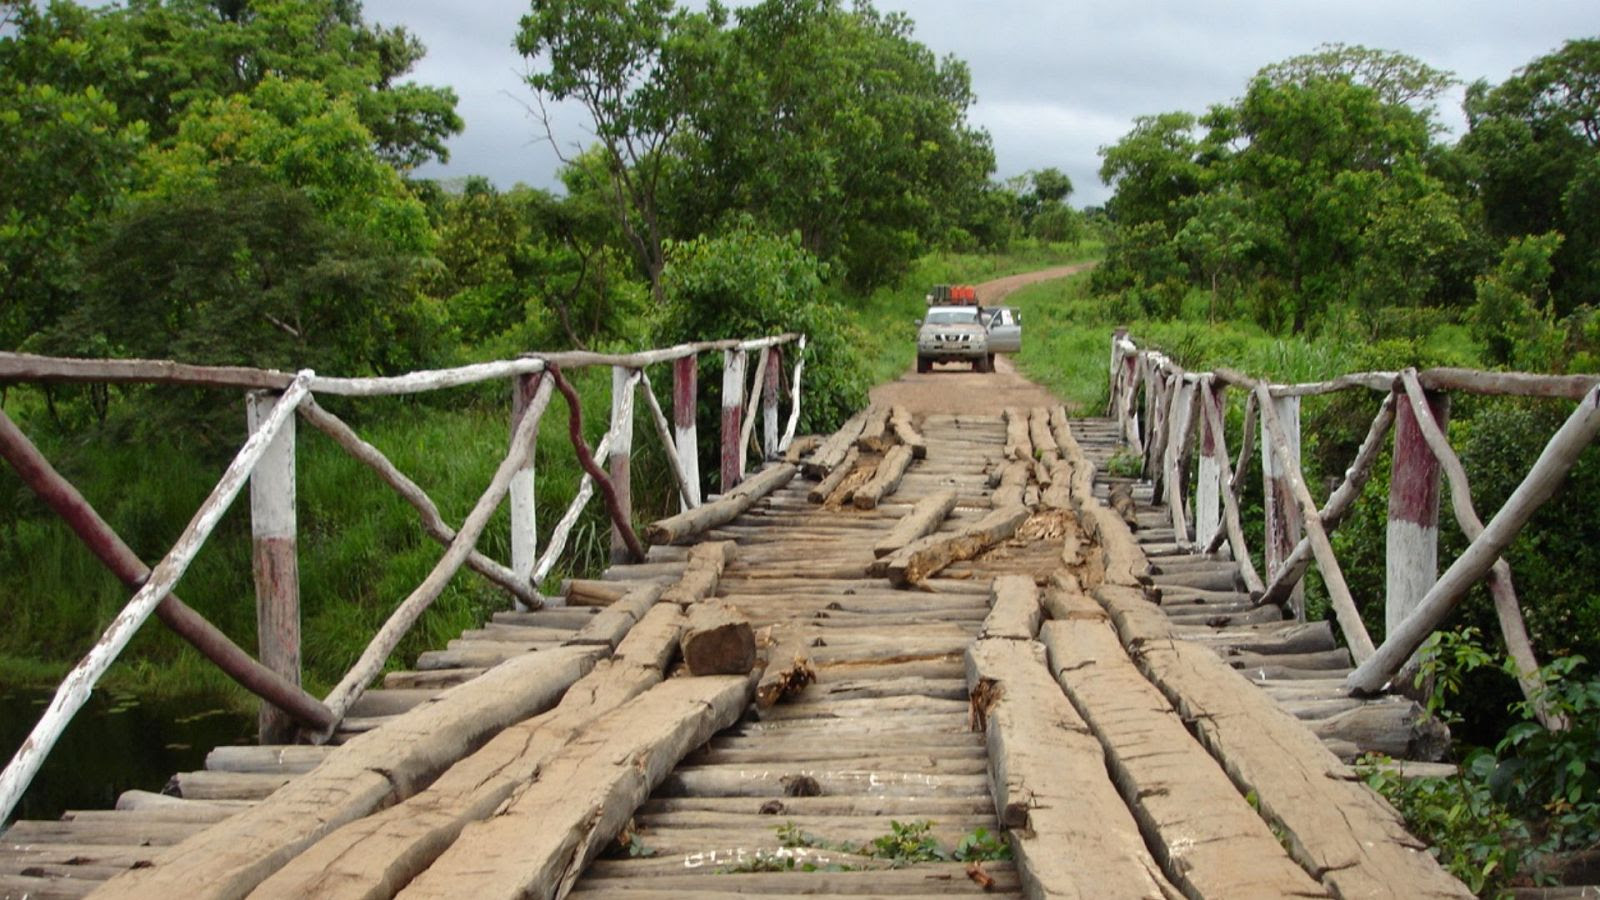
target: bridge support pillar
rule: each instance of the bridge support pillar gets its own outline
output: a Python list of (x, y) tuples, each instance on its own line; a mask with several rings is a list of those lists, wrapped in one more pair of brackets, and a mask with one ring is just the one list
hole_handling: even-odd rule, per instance
[[(295, 455), (295, 418), (289, 417), (271, 442), (250, 477), (253, 571), (257, 605), (259, 662), (297, 687), (301, 682), (300, 612), (298, 586)], [(261, 744), (292, 743), (298, 727), (292, 717), (264, 700), (260, 706), (258, 721)], [(249, 430), (254, 432), (271, 414), (279, 399), (276, 393), (254, 392), (247, 395), (246, 408)]]
[[(1302, 525), (1298, 507), (1288, 479), (1288, 473), (1280, 467), (1272, 448), (1272, 439), (1267, 427), (1267, 418), (1264, 414), (1261, 418), (1260, 450), (1262, 455), (1265, 522), (1264, 554), (1268, 583), (1276, 577), (1302, 536)], [(1293, 459), (1300, 459), (1301, 449), (1300, 400), (1298, 396), (1272, 398), (1273, 408), (1286, 436), (1288, 455)], [(1298, 583), (1292, 591), (1289, 602), (1297, 620), (1305, 621), (1304, 583)]]
[(1215, 454), (1223, 436), (1216, 433), (1211, 426), (1212, 421), (1225, 422), (1225, 387), (1218, 387), (1208, 375), (1199, 385), (1200, 421), (1200, 449), (1196, 490), (1195, 521), (1195, 541), (1202, 549), (1208, 546), (1221, 528), (1221, 502), (1220, 493), (1223, 488), (1223, 470)]
[[(1417, 607), (1438, 578), (1438, 524), (1442, 467), (1431, 451), (1419, 427), (1413, 407), (1402, 394), (1397, 398), (1386, 539), (1386, 576), (1385, 635), (1392, 634)], [(1428, 391), (1428, 405), (1441, 430), (1446, 428), (1449, 409), (1449, 395)]]
[(743, 478), (740, 444), (742, 431), (745, 373), (747, 353), (743, 350), (725, 350), (721, 402), (721, 449), (720, 490), (725, 493), (737, 485)]
[(680, 497), (680, 512), (701, 504), (701, 486), (698, 455), (697, 416), (698, 380), (698, 355), (688, 355), (673, 362), (673, 395), (674, 441), (676, 454), (685, 477), (688, 499)]
[[(633, 429), (632, 370), (615, 365), (612, 369), (612, 408), (611, 425), (613, 437), (609, 457), (609, 476), (617, 499), (620, 516), (631, 521), (631, 460)], [(621, 532), (613, 521), (611, 529), (610, 556), (613, 563), (632, 561), (632, 555)]]
[[(530, 453), (525, 464), (513, 475), (509, 490), (511, 555), (513, 572), (522, 583), (530, 585), (538, 556), (537, 537), (535, 460), (536, 453)], [(538, 388), (541, 374), (527, 374), (512, 378), (512, 398), (509, 434), (514, 435)], [(526, 605), (519, 599), (514, 602), (517, 610), (526, 611)]]

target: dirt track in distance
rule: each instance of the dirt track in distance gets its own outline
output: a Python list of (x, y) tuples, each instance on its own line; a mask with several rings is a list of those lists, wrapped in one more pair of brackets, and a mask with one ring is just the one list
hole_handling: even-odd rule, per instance
[[(896, 380), (877, 385), (870, 392), (871, 402), (905, 405), (917, 418), (932, 413), (975, 414), (996, 414), (1007, 406), (1026, 407), (1062, 403), (1052, 393), (1022, 376), (1007, 356), (996, 358), (996, 372), (989, 374), (974, 373), (966, 363), (938, 364), (929, 374), (918, 374), (911, 368)], [(1081, 263), (1010, 276), (975, 285), (980, 304), (993, 305), (1017, 289), (1037, 282), (1070, 276), (1089, 268), (1093, 263)], [(1024, 322), (1023, 341), (1027, 341), (1027, 328)]]

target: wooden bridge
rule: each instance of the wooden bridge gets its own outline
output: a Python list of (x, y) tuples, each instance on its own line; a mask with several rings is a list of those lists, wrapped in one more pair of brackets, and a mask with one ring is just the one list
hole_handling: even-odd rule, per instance
[[(18, 822), (0, 837), (0, 896), (231, 897), (676, 897), (821, 894), (923, 896), (975, 893), (1045, 897), (1469, 897), (1347, 765), (1360, 751), (1382, 751), (1421, 771), (1447, 747), (1447, 733), (1412, 701), (1381, 689), (1417, 646), (1400, 626), (1378, 648), (1353, 638), (1327, 540), (1391, 421), (1438, 426), (1407, 402), (1460, 373), (1375, 373), (1337, 385), (1381, 388), (1385, 401), (1346, 483), (1318, 510), (1299, 475), (1289, 398), (1332, 386), (1262, 385), (1231, 373), (1188, 373), (1119, 334), (1112, 340), (1110, 416), (1070, 420), (1062, 407), (1011, 408), (978, 414), (875, 405), (823, 440), (778, 435), (779, 347), (795, 344), (790, 395), (797, 405), (804, 348), (793, 336), (587, 361), (617, 367), (611, 431), (595, 452), (575, 442), (617, 523), (618, 561), (597, 580), (570, 580), (550, 599), (538, 587), (551, 569), (524, 531), (506, 568), (471, 550), (489, 514), (526, 468), (525, 444), (567, 360), (526, 358), (470, 373), (516, 380), (512, 448), (484, 499), (456, 532), (418, 501), (430, 531), (449, 547), (439, 570), (399, 607), (393, 633), (464, 563), (514, 586), (522, 603), (368, 689), (398, 636), (385, 635), (329, 699), (304, 698), (280, 666), (256, 680), (277, 709), (265, 726), (323, 741), (216, 749), (204, 771), (177, 774), (172, 797), (130, 792), (113, 811), (71, 811), (59, 822)], [(723, 494), (701, 503), (691, 416), (653, 417), (675, 460), (683, 511), (632, 536), (626, 490), (632, 391), (649, 364), (674, 365), (679, 413), (695, 401), (693, 358), (707, 349), (726, 353)], [(1447, 609), (1455, 583), (1488, 575), (1526, 510), (1600, 428), (1595, 385), (1532, 377), (1510, 387), (1580, 400), (1525, 485), (1443, 576), (1424, 586), (1418, 617)], [(1267, 580), (1250, 563), (1236, 497), (1251, 450), (1229, 459), (1219, 378), (1251, 389), (1244, 441), (1260, 415), (1270, 496)], [(265, 453), (302, 394), (375, 386), (305, 374), (241, 387), (275, 391), (240, 458)], [(1345, 645), (1327, 622), (1304, 622), (1291, 588), (1313, 557), (1334, 594)], [(257, 517), (258, 560), (282, 552), (293, 526), (271, 510)], [(130, 577), (149, 612), (176, 578), (166, 563)], [(65, 362), (0, 358), (0, 377), (65, 377)], [(764, 397), (763, 468), (745, 476), (755, 404)], [(1110, 477), (1107, 460), (1132, 447), (1147, 477)], [(38, 475), (7, 422), (7, 460)], [(85, 522), (93, 511), (68, 497), (58, 509)], [(744, 377), (742, 353), (761, 351), (753, 384)], [(1434, 441), (1435, 457), (1458, 485), (1450, 455)], [(460, 373), (428, 376), (427, 386), (466, 381)], [(237, 490), (253, 459), (223, 476)], [(400, 490), (411, 482), (366, 456)], [(293, 593), (268, 577), (264, 599)]]

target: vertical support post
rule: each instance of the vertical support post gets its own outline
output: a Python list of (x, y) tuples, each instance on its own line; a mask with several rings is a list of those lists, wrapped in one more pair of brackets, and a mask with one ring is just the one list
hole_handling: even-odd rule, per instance
[[(1265, 536), (1263, 550), (1267, 572), (1267, 581), (1272, 581), (1283, 567), (1302, 535), (1302, 527), (1298, 506), (1288, 479), (1288, 474), (1278, 463), (1272, 448), (1272, 440), (1267, 425), (1267, 416), (1262, 415), (1260, 440), (1263, 472), (1263, 490), (1265, 513)], [(1272, 398), (1273, 409), (1286, 437), (1288, 456), (1298, 460), (1301, 450), (1300, 397), (1288, 396)], [(1304, 587), (1300, 582), (1291, 593), (1289, 602), (1297, 620), (1303, 621), (1305, 617)]]
[(795, 436), (801, 412), (801, 395), (802, 375), (805, 367), (807, 336), (803, 334), (799, 338), (792, 376), (790, 415), (780, 443), (777, 449), (781, 453), (788, 449)]
[[(1415, 411), (1402, 393), (1397, 399), (1386, 540), (1386, 576), (1385, 635), (1391, 635), (1417, 607), (1438, 578), (1438, 527), (1442, 466), (1429, 447), (1416, 418)], [(1428, 406), (1442, 430), (1447, 423), (1449, 399), (1447, 394), (1427, 392)]]
[(1200, 454), (1198, 465), (1195, 518), (1196, 542), (1202, 548), (1209, 546), (1221, 528), (1220, 494), (1223, 486), (1221, 465), (1216, 457), (1217, 448), (1223, 445), (1223, 435), (1217, 434), (1212, 424), (1225, 422), (1224, 387), (1217, 386), (1211, 376), (1205, 376), (1199, 386), (1199, 402), (1203, 405), (1200, 420)]
[[(537, 440), (535, 435), (534, 448), (529, 452), (526, 463), (513, 474), (509, 490), (511, 567), (521, 584), (531, 585), (534, 568), (538, 557), (537, 540), (535, 461)], [(537, 390), (541, 374), (535, 373), (515, 376), (511, 384), (512, 396), (509, 435), (514, 435)], [(514, 602), (517, 610), (526, 611), (526, 605), (519, 599)]]
[(1121, 343), (1126, 337), (1129, 330), (1125, 327), (1118, 327), (1113, 332), (1111, 339), (1110, 355), (1108, 375), (1108, 401), (1106, 415), (1117, 415), (1119, 425), (1122, 425), (1121, 407), (1119, 400), (1119, 381), (1118, 376), (1122, 369), (1121, 364)]
[(692, 354), (673, 361), (673, 397), (674, 441), (679, 462), (687, 483), (688, 499), (680, 498), (681, 511), (702, 503), (700, 476), (698, 461), (697, 412), (698, 356)]
[(725, 493), (737, 485), (743, 478), (741, 444), (743, 412), (746, 350), (725, 350), (721, 403), (722, 408), (721, 425), (721, 491)]
[(772, 346), (766, 354), (767, 362), (762, 392), (762, 451), (764, 460), (771, 460), (777, 457), (779, 442), (779, 396), (782, 361), (782, 346)]
[(1127, 354), (1121, 360), (1123, 374), (1120, 389), (1121, 393), (1118, 414), (1126, 433), (1130, 448), (1135, 454), (1142, 455), (1144, 446), (1139, 418), (1132, 408), (1138, 390), (1139, 376), (1138, 359), (1136, 354)]
[[(250, 476), (253, 575), (256, 593), (259, 662), (297, 687), (301, 682), (301, 654), (297, 548), (295, 451), (295, 418), (288, 417)], [(264, 700), (259, 707), (258, 721), (259, 739), (262, 744), (293, 743), (297, 727), (292, 717)], [(248, 429), (253, 433), (267, 420), (278, 402), (278, 395), (267, 392), (250, 392), (246, 399)]]
[[(632, 372), (627, 367), (613, 366), (612, 371), (612, 440), (609, 456), (609, 475), (618, 503), (620, 515), (631, 521), (631, 459), (633, 428), (633, 406), (631, 394), (635, 383), (631, 378)], [(633, 556), (614, 521), (611, 528), (611, 559), (613, 563), (630, 561)]]

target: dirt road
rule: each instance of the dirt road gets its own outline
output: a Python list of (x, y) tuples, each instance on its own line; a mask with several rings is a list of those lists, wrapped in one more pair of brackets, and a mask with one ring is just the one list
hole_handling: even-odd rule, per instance
[[(996, 358), (996, 371), (991, 374), (974, 373), (967, 364), (956, 363), (936, 365), (933, 372), (922, 375), (910, 369), (897, 380), (875, 386), (869, 394), (873, 403), (905, 404), (918, 417), (931, 413), (974, 414), (996, 414), (1006, 406), (1025, 407), (1056, 404), (1062, 402), (1046, 390), (1023, 377), (1006, 356)], [(976, 285), (979, 302), (990, 306), (1021, 287), (1042, 281), (1070, 276), (1088, 268), (1093, 263), (1082, 263), (1015, 275)]]

